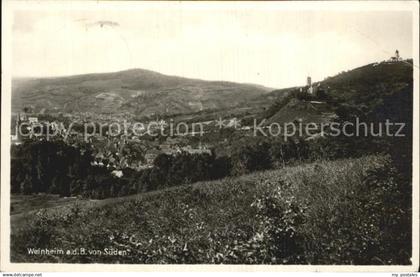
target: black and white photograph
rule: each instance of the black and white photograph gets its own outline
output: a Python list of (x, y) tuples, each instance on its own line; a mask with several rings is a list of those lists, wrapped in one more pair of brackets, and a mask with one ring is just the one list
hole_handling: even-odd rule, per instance
[(125, 271), (146, 268), (153, 271), (164, 265), (182, 266), (185, 270), (227, 267), (239, 270), (281, 270), (289, 268), (308, 271), (338, 270), (417, 271), (419, 266), (419, 176), (419, 123), (418, 119), (419, 103), (419, 6), (417, 1), (350, 1), (258, 2), (50, 1), (6, 1), (3, 5), (2, 45), (1, 271), (21, 270), (64, 271), (112, 266)]

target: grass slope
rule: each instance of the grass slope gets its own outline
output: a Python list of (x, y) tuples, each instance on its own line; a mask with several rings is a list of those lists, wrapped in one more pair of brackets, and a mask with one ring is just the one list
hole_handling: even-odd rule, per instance
[[(122, 263), (226, 263), (233, 264), (242, 263), (255, 264), (259, 263), (288, 264), (292, 263), (333, 264), (386, 264), (409, 263), (410, 249), (404, 242), (411, 241), (402, 230), (410, 230), (402, 225), (409, 224), (409, 213), (396, 201), (407, 201), (401, 195), (401, 190), (387, 158), (380, 156), (370, 156), (357, 159), (349, 159), (328, 162), (324, 161), (209, 182), (203, 182), (123, 199), (109, 201), (103, 205), (86, 207), (75, 205), (65, 210), (42, 210), (27, 217), (23, 224), (12, 224), (11, 249), (11, 262)], [(66, 254), (28, 255), (28, 248), (62, 249)], [(123, 251), (118, 255), (109, 255), (109, 249)], [(67, 255), (65, 251), (74, 251), (72, 255)], [(85, 254), (81, 254), (80, 248), (85, 248)]]

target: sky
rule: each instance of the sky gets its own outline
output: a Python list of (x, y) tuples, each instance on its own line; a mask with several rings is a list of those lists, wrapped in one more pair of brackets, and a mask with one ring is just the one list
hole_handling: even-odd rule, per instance
[(403, 58), (412, 58), (412, 13), (405, 11), (339, 11), (287, 10), (263, 8), (255, 9), (232, 5), (220, 5), (209, 8), (180, 4), (166, 7), (142, 5), (139, 9), (89, 9), (85, 10), (59, 9), (18, 10), (14, 12), (12, 31), (12, 75), (16, 77), (45, 77), (118, 71), (134, 68), (141, 68), (156, 71), (164, 74), (211, 80), (220, 80), (258, 84), (274, 88), (305, 85), (307, 75), (316, 81), (356, 67), (390, 58), (397, 48)]

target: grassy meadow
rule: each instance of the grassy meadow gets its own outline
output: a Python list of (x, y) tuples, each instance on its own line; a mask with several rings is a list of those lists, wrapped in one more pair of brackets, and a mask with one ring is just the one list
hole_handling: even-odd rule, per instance
[[(410, 184), (400, 179), (387, 156), (367, 156), (362, 158), (331, 161), (321, 161), (214, 181), (196, 183), (138, 195), (94, 202), (76, 202), (63, 209), (42, 209), (12, 224), (11, 247), (11, 262), (111, 263), (162, 264), (172, 263), (277, 264), (410, 264), (410, 234), (400, 230), (411, 230), (410, 213)], [(57, 249), (62, 250), (43, 255), (30, 254), (30, 249)]]

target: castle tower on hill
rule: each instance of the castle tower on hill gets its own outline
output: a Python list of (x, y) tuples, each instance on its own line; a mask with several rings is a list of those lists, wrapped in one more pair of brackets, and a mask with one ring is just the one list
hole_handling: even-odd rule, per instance
[(309, 94), (313, 94), (312, 80), (310, 76), (308, 76), (307, 79), (307, 87), (308, 87), (307, 91)]

